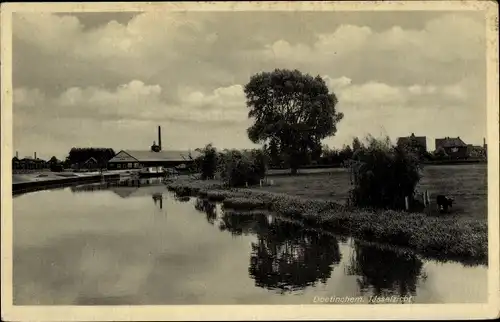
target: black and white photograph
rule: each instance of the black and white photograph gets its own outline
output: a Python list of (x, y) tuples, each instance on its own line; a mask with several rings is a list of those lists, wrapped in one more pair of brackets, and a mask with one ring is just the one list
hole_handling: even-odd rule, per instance
[(2, 320), (201, 320), (347, 318), (493, 318), (499, 314), (499, 259), (498, 3), (489, 1), (313, 2), (284, 2), (65, 3), (2, 4)]

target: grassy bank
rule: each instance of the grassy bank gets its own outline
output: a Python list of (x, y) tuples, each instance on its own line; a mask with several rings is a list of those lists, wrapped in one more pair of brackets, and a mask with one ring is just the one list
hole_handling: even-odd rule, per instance
[(224, 207), (239, 210), (267, 210), (284, 217), (292, 218), (310, 226), (359, 238), (363, 240), (380, 242), (410, 248), (424, 255), (454, 259), (466, 259), (486, 263), (488, 246), (487, 222), (465, 218), (458, 221), (452, 217), (434, 217), (420, 214), (390, 211), (374, 211), (354, 209), (333, 201), (307, 198), (256, 189), (223, 189), (217, 181), (205, 181), (183, 180), (168, 185), (168, 189), (182, 195), (198, 196), (223, 203)]

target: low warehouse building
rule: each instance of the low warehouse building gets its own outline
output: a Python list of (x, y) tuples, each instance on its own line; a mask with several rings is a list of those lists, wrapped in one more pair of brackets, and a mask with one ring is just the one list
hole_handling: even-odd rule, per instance
[(177, 167), (179, 169), (185, 169), (195, 161), (193, 160), (202, 154), (196, 151), (163, 151), (161, 143), (161, 127), (158, 125), (158, 145), (155, 141), (149, 150), (122, 150), (108, 161), (108, 169), (112, 170), (119, 169), (142, 169), (141, 172), (148, 173), (154, 173), (163, 172), (164, 169)]
[(180, 166), (184, 164), (186, 166), (192, 163), (196, 157), (198, 157), (201, 153), (194, 151), (162, 151), (154, 152), (156, 151), (132, 150), (120, 150), (113, 158), (108, 161), (108, 169), (130, 169), (153, 168), (171, 168)]

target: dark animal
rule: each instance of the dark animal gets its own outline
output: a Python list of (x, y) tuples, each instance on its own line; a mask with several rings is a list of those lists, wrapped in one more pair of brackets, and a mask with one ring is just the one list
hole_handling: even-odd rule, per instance
[(436, 200), (438, 211), (443, 212), (447, 212), (449, 207), (451, 209), (454, 201), (454, 198), (443, 195), (438, 195), (436, 198)]

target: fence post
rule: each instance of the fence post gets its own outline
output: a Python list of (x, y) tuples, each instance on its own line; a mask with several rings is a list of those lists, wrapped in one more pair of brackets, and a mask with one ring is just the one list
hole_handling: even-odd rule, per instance
[(405, 208), (408, 212), (409, 208), (409, 198), (407, 195), (405, 198)]

